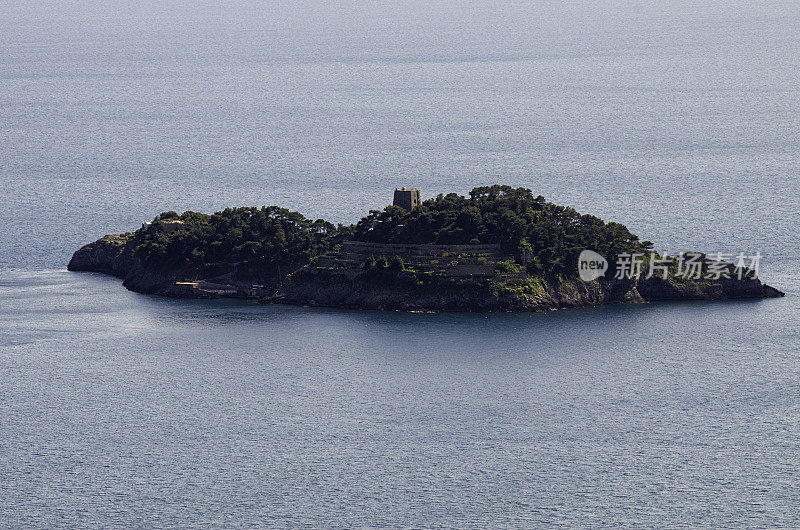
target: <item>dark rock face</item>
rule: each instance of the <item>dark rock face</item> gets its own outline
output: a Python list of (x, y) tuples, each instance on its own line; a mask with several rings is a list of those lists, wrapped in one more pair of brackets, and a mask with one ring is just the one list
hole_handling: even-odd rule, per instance
[(131, 257), (126, 250), (126, 244), (129, 237), (108, 235), (92, 243), (88, 244), (74, 253), (67, 267), (71, 271), (85, 271), (100, 272), (124, 278), (128, 270), (132, 269)]
[(289, 281), (275, 297), (265, 301), (301, 305), (380, 309), (483, 312), (488, 311), (539, 311), (623, 303), (642, 303), (669, 300), (712, 300), (779, 297), (785, 294), (762, 283), (759, 279), (685, 282), (681, 283), (656, 278), (635, 280), (629, 279), (601, 279), (587, 283), (582, 282), (546, 284), (541, 292), (485, 295), (467, 290), (410, 292), (383, 288), (377, 286), (365, 289), (355, 287), (352, 281), (344, 277), (319, 281), (306, 277), (301, 281)]
[(775, 288), (765, 284), (761, 284), (761, 298), (777, 298), (785, 296), (785, 293)]
[(130, 236), (123, 235), (119, 236), (106, 236), (92, 243), (86, 245), (75, 252), (67, 267), (71, 271), (98, 272), (113, 275), (124, 280), (123, 285), (130, 290), (150, 294), (162, 294), (170, 296), (180, 296), (180, 292), (174, 288), (175, 279), (170, 277), (147, 270), (133, 254), (127, 244)]
[[(781, 297), (785, 294), (755, 279), (740, 280), (734, 279), (683, 281), (657, 278), (623, 279), (600, 279), (588, 283), (577, 281), (569, 283), (543, 284), (540, 289), (532, 292), (490, 293), (485, 290), (464, 288), (420, 289), (402, 289), (360, 282), (342, 275), (323, 277), (314, 273), (309, 266), (300, 274), (293, 274), (262, 301), (269, 303), (285, 303), (303, 305), (375, 309), (484, 312), (489, 311), (539, 311), (620, 303), (641, 303), (668, 300), (708, 300)], [(185, 279), (148, 270), (133, 254), (128, 245), (129, 235), (107, 236), (76, 251), (68, 266), (68, 270), (99, 272), (122, 278), (124, 287), (137, 292), (177, 297), (198, 296), (189, 291), (175, 287), (175, 282)]]
[(785, 294), (764, 284), (758, 279), (747, 279), (739, 280), (734, 278), (712, 281), (704, 280), (681, 282), (653, 277), (648, 279), (640, 279), (637, 283), (636, 289), (646, 301), (679, 300), (708, 300), (781, 297)]

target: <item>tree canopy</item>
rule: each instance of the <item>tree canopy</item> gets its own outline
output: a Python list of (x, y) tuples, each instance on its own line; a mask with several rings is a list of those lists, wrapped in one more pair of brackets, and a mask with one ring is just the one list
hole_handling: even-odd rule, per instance
[[(147, 267), (199, 278), (224, 274), (233, 270), (239, 279), (273, 281), (296, 270), (345, 239), (382, 243), (443, 244), (497, 244), (533, 275), (557, 275), (575, 272), (578, 254), (585, 249), (592, 249), (610, 258), (622, 252), (640, 252), (652, 246), (649, 242), (641, 242), (620, 223), (606, 223), (593, 215), (582, 215), (572, 208), (553, 204), (525, 189), (495, 185), (474, 188), (467, 197), (452, 193), (427, 200), (411, 211), (395, 206), (371, 211), (355, 225), (337, 226), (321, 219), (313, 221), (296, 212), (274, 206), (229, 208), (211, 215), (188, 211), (180, 215), (174, 212), (164, 212), (133, 235), (131, 248)], [(399, 256), (386, 267), (403, 270), (402, 260)]]
[[(199, 277), (227, 272), (235, 263), (238, 277), (267, 280), (289, 273), (307, 263), (311, 258), (328, 250), (333, 238), (337, 233), (337, 227), (323, 220), (311, 221), (298, 213), (274, 206), (259, 208), (249, 207), (229, 208), (211, 215), (188, 211), (179, 216), (173, 212), (166, 212), (135, 233), (132, 244), (135, 253), (147, 266), (160, 270), (173, 270)], [(181, 220), (182, 224), (174, 231), (164, 230), (163, 221)]]
[(427, 244), (466, 244), (487, 243), (500, 244), (503, 250), (513, 255), (518, 261), (526, 263), (531, 273), (559, 274), (573, 267), (579, 253), (585, 249), (591, 249), (609, 257), (624, 252), (642, 251), (650, 246), (650, 242), (642, 242), (624, 226), (615, 222), (606, 223), (593, 215), (582, 215), (572, 208), (549, 203), (541, 196), (534, 196), (529, 189), (500, 185), (473, 188), (468, 198), (452, 193), (424, 201), (420, 206), (410, 211), (394, 206), (372, 211), (355, 225), (352, 236), (358, 240), (371, 242)]

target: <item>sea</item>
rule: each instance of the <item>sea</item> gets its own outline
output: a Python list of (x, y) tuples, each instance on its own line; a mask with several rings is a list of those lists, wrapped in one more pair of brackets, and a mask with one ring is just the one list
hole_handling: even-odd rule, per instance
[[(800, 256), (800, 3), (793, 1), (499, 1), (132, 1), (0, 1), (0, 528), (307, 528), (800, 527)], [(423, 198), (498, 183), (531, 189), (549, 200), (624, 225), (660, 250), (760, 255), (760, 278), (787, 294), (782, 299), (644, 304), (519, 314), (408, 313), (259, 305), (250, 301), (168, 299), (129, 292), (113, 277), (65, 270), (73, 251), (103, 235), (132, 231), (165, 210), (215, 212), (229, 206), (278, 205), (344, 225), (390, 203), (395, 186), (419, 187)]]

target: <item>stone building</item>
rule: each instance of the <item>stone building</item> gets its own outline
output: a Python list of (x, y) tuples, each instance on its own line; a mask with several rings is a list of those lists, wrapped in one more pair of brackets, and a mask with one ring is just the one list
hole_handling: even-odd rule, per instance
[(184, 221), (177, 219), (169, 219), (167, 220), (160, 220), (158, 226), (162, 233), (167, 234), (171, 234), (183, 227)]
[(419, 190), (415, 188), (408, 188), (404, 187), (395, 189), (393, 204), (401, 207), (407, 210), (411, 210), (421, 204)]

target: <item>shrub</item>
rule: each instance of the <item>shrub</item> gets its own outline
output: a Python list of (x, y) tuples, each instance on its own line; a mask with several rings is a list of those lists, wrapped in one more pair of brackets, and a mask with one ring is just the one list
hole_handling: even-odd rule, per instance
[(398, 255), (394, 255), (391, 259), (389, 263), (389, 270), (397, 272), (402, 271), (406, 268), (403, 259)]
[(367, 271), (371, 271), (376, 269), (376, 260), (374, 256), (370, 255), (362, 262), (361, 267), (363, 269)]
[(514, 273), (519, 272), (519, 268), (511, 261), (500, 261), (496, 263), (495, 270), (499, 273)]

